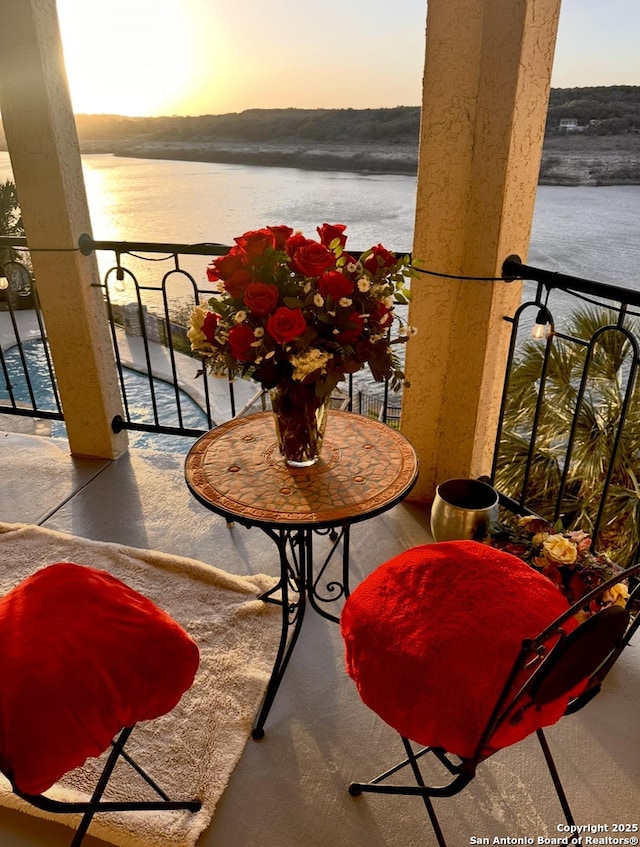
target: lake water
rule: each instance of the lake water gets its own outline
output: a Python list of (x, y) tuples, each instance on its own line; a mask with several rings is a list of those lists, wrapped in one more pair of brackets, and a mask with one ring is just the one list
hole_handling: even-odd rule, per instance
[[(192, 162), (120, 158), (109, 155), (90, 155), (82, 157), (94, 236), (97, 240), (141, 240), (186, 243), (214, 242), (231, 243), (234, 237), (249, 229), (268, 224), (286, 223), (313, 238), (317, 224), (324, 222), (346, 222), (350, 247), (364, 249), (379, 242), (396, 251), (410, 251), (415, 211), (416, 177), (397, 175), (373, 175)], [(640, 265), (640, 186), (582, 187), (538, 187), (528, 264), (633, 288), (640, 288), (636, 270)], [(0, 180), (11, 176), (9, 155), (0, 151)]]
[[(393, 251), (411, 250), (415, 211), (416, 178), (412, 176), (346, 173), (208, 163), (121, 158), (110, 155), (85, 155), (83, 165), (94, 236), (97, 240), (166, 242), (193, 244), (205, 242), (233, 243), (233, 237), (260, 226), (285, 223), (314, 238), (318, 223), (346, 222), (350, 247), (362, 250), (380, 242)], [(527, 264), (639, 290), (636, 268), (640, 267), (640, 186), (576, 187), (539, 186)], [(125, 261), (143, 285), (158, 285), (162, 274), (172, 268), (129, 258)], [(206, 257), (183, 257), (181, 263), (206, 290)], [(557, 324), (567, 318), (576, 305), (561, 292), (550, 301)], [(193, 294), (176, 282), (173, 304), (179, 309)], [(97, 252), (102, 277), (113, 264), (113, 253)], [(9, 155), (0, 151), (0, 180), (11, 175)], [(126, 302), (136, 299), (132, 288), (113, 294), (115, 300)], [(158, 298), (147, 292), (144, 300), (158, 313), (161, 309)], [(526, 332), (535, 315), (529, 313), (523, 323)], [(536, 289), (533, 284), (525, 284), (525, 298)]]

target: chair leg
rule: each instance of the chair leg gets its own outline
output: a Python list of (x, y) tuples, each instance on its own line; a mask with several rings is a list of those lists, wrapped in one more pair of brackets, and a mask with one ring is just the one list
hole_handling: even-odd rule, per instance
[(99, 802), (103, 794), (120, 755), (132, 731), (132, 727), (123, 729), (114, 743), (111, 751), (101, 775), (97, 783), (90, 801), (90, 807), (84, 814), (72, 841), (70, 847), (79, 847), (84, 839), (90, 824), (99, 806)]
[[(418, 762), (418, 758), (425, 753), (432, 752), (429, 748), (425, 748), (416, 754), (409, 740), (401, 735), (406, 754), (406, 759), (367, 783), (359, 783), (353, 782), (349, 785), (348, 790), (352, 797), (356, 797), (365, 792), (407, 796), (418, 796), (422, 798), (434, 833), (436, 837), (439, 847), (447, 847), (430, 795), (434, 792), (440, 796), (451, 796), (459, 791), (469, 780), (465, 775), (464, 780), (457, 779), (455, 784), (460, 786), (451, 791), (447, 789), (435, 789), (427, 787), (422, 776)], [(403, 770), (408, 764), (411, 768), (417, 786), (399, 785), (391, 784), (384, 782), (388, 777)]]
[[(447, 847), (441, 828), (430, 797), (425, 793), (421, 795), (435, 835), (438, 843), (439, 847)], [(410, 742), (407, 738), (402, 737), (402, 741), (415, 779), (418, 785), (424, 788), (426, 788), (417, 760)]]
[(548, 767), (555, 789), (567, 822), (571, 826), (575, 826), (575, 822), (563, 787), (546, 739), (542, 729), (538, 729), (536, 733)]

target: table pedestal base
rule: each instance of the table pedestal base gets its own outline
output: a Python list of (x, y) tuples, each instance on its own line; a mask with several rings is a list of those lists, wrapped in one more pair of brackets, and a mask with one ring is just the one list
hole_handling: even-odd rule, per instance
[[(260, 596), (263, 601), (282, 606), (282, 628), (274, 666), (261, 708), (252, 730), (252, 736), (256, 741), (264, 737), (264, 726), (297, 641), (302, 625), (307, 603), (320, 615), (334, 622), (339, 622), (339, 615), (331, 614), (325, 606), (349, 597), (349, 525), (344, 525), (337, 528), (315, 530), (310, 528), (293, 530), (262, 529), (276, 544), (279, 550), (281, 578), (274, 587)], [(313, 533), (328, 536), (332, 545), (316, 575), (313, 563)], [(328, 579), (327, 570), (341, 542), (342, 544), (342, 562), (340, 579)]]

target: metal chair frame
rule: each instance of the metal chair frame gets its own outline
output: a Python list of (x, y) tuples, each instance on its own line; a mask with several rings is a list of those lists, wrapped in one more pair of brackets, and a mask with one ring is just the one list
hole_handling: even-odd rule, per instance
[[(52, 814), (64, 814), (77, 813), (83, 815), (69, 847), (80, 847), (95, 814), (104, 812), (147, 811), (164, 811), (187, 810), (195, 813), (201, 809), (201, 802), (197, 800), (173, 801), (166, 794), (141, 767), (123, 749), (134, 727), (125, 727), (111, 743), (112, 748), (89, 801), (61, 801), (42, 795), (25, 794), (12, 785), (13, 792), (24, 801), (37, 808)], [(127, 762), (145, 781), (161, 799), (156, 801), (103, 801), (102, 797), (119, 758)]]
[[(427, 747), (416, 749), (408, 738), (401, 736), (406, 758), (368, 782), (352, 782), (347, 790), (354, 797), (367, 793), (418, 796), (422, 798), (439, 846), (447, 847), (431, 798), (454, 796), (463, 790), (475, 777), (477, 766), (492, 754), (486, 752), (490, 741), (499, 727), (516, 716), (515, 707), (529, 697), (531, 703), (544, 702), (570, 692), (575, 686), (575, 660), (588, 663), (588, 670), (579, 679), (588, 681), (582, 692), (570, 700), (563, 717), (581, 709), (597, 695), (606, 676), (640, 625), (640, 609), (635, 608), (635, 616), (630, 612), (640, 599), (640, 582), (636, 582), (624, 607), (607, 607), (593, 614), (568, 635), (562, 629), (562, 625), (623, 578), (629, 578), (631, 584), (640, 572), (640, 562), (588, 592), (534, 638), (523, 641), (520, 653), (504, 686), (473, 754), (467, 758), (456, 757), (441, 748)], [(576, 824), (543, 730), (537, 729), (536, 734), (564, 815), (569, 826)], [(428, 784), (418, 761), (428, 754), (439, 762), (448, 779), (439, 785)], [(603, 647), (605, 653), (598, 656), (593, 648), (593, 633), (599, 629), (608, 631), (610, 645)], [(415, 784), (393, 784), (386, 780), (409, 767)], [(588, 636), (592, 638), (588, 652), (580, 642)], [(524, 672), (528, 674), (523, 682), (518, 682)]]

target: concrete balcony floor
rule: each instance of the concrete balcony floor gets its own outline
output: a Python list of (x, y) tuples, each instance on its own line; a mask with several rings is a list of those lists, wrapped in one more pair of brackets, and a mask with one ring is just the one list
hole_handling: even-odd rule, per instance
[[(201, 847), (245, 847), (262, 844), (277, 847), (403, 847), (436, 844), (419, 798), (349, 797), (346, 788), (351, 779), (369, 779), (402, 756), (398, 736), (360, 703), (354, 686), (344, 673), (342, 644), (337, 626), (309, 612), (261, 742), (250, 741), (217, 808), (212, 824), (200, 841)], [(164, 551), (205, 561), (235, 573), (278, 573), (274, 544), (257, 529), (231, 528), (192, 499), (183, 481), (183, 457), (136, 450), (114, 462), (72, 459), (65, 442), (23, 433), (0, 432), (0, 521), (34, 523), (87, 538)], [(640, 722), (637, 717), (640, 700), (639, 637), (615, 667), (602, 694), (581, 712), (547, 731), (578, 824), (607, 825), (611, 836), (614, 824), (637, 824), (640, 805)], [(530, 843), (560, 843), (537, 838), (559, 839), (563, 819), (536, 741), (531, 738), (495, 756), (480, 768), (476, 780), (458, 797), (434, 802), (451, 847), (477, 843), (502, 843), (493, 838), (531, 838)], [(379, 564), (410, 546), (430, 541), (426, 509), (414, 504), (402, 504), (387, 514), (353, 528), (351, 552), (353, 585)], [(69, 828), (0, 808), (0, 844), (4, 847), (66, 847), (71, 839)], [(86, 847), (98, 847), (104, 843), (88, 836)]]

